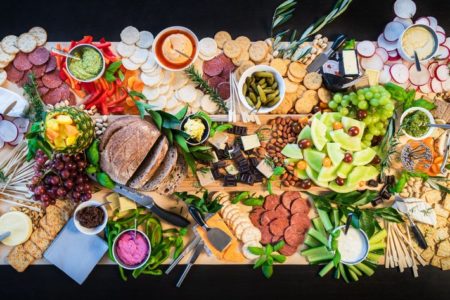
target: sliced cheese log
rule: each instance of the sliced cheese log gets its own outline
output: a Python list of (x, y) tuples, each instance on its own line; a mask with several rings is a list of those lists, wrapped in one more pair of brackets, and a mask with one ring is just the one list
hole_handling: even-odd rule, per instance
[(9, 232), (12, 234), (8, 237), (1, 241), (4, 245), (11, 246), (15, 246), (23, 243), (28, 240), (32, 232), (32, 223), (30, 218), (23, 212), (14, 211), (3, 214), (0, 218), (0, 233)]
[(204, 95), (201, 100), (201, 108), (206, 112), (212, 114), (216, 113), (219, 109), (219, 106), (213, 101), (211, 99), (209, 95)]

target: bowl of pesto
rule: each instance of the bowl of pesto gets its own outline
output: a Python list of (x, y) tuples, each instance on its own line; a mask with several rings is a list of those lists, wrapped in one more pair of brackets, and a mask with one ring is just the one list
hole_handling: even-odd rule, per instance
[(430, 136), (434, 132), (434, 127), (429, 127), (428, 124), (435, 124), (435, 120), (431, 113), (427, 109), (420, 107), (412, 107), (404, 111), (400, 119), (401, 128), (405, 135), (411, 139), (416, 140), (422, 140)]
[(103, 74), (105, 70), (105, 61), (102, 52), (96, 47), (92, 45), (88, 44), (79, 44), (70, 50), (70, 54), (80, 59), (67, 58), (67, 68), (69, 75), (73, 77), (76, 80), (82, 82), (91, 82), (96, 80), (100, 78)]

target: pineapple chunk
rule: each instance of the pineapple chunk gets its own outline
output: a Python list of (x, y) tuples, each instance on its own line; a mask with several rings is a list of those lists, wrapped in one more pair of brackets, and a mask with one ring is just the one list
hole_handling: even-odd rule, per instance
[(65, 131), (68, 137), (77, 137), (79, 133), (77, 128), (75, 127), (77, 126), (71, 125), (64, 125)]
[(47, 128), (46, 131), (46, 135), (49, 140), (53, 141), (59, 136), (59, 132), (54, 130), (50, 128)]
[(73, 123), (73, 121), (71, 117), (67, 115), (59, 115), (56, 117), (56, 121), (60, 124), (69, 125)]
[(66, 144), (64, 140), (61, 136), (59, 136), (55, 138), (54, 143), (55, 147), (58, 149), (64, 149), (66, 146)]
[(58, 131), (59, 129), (59, 124), (55, 119), (51, 119), (49, 120), (48, 120), (46, 124), (48, 128), (54, 131)]
[(67, 137), (65, 141), (67, 146), (70, 146), (75, 144), (77, 140), (77, 136), (71, 136)]

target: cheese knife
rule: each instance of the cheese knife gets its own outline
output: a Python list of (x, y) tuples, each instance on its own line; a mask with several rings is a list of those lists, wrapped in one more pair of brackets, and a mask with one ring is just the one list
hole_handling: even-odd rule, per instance
[(202, 239), (200, 242), (195, 248), (194, 252), (190, 258), (183, 272), (176, 285), (176, 287), (180, 287), (191, 268), (204, 248), (204, 243)]
[(418, 244), (422, 249), (426, 249), (428, 246), (423, 234), (415, 223), (411, 217), (407, 206), (405, 202), (402, 198), (397, 195), (395, 197), (396, 208), (397, 206), (398, 210), (406, 215), (409, 221), (411, 229), (416, 240)]
[(1, 234), (0, 235), (0, 241), (4, 240), (5, 239), (11, 235), (11, 232), (9, 231), (7, 231)]
[(312, 72), (316, 72), (328, 61), (330, 56), (338, 49), (344, 44), (347, 38), (345, 35), (341, 34), (336, 37), (336, 38), (330, 48), (322, 53), (313, 60), (311, 64), (308, 65), (307, 70), (308, 73)]
[(197, 245), (201, 242), (201, 237), (199, 236), (195, 236), (184, 249), (176, 259), (172, 262), (170, 266), (166, 269), (165, 274), (168, 275), (179, 262), (190, 252), (194, 249), (196, 249)]

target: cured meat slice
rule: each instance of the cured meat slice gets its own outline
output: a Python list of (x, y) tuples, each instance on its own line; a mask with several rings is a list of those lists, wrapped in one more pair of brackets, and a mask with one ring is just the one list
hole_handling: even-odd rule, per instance
[(260, 243), (264, 245), (272, 242), (273, 235), (271, 233), (269, 229), (269, 226), (264, 226), (260, 228), (261, 234), (261, 239)]
[(256, 208), (255, 208), (250, 212), (249, 217), (253, 225), (257, 227), (261, 227), (261, 222), (260, 224), (261, 216), (265, 211), (263, 208), (259, 207), (258, 207)]
[(39, 94), (41, 97), (45, 95), (49, 90), (47, 87), (43, 86), (44, 87), (38, 87), (38, 89), (37, 89)]
[(267, 225), (275, 219), (279, 217), (279, 215), (276, 211), (272, 210), (269, 210), (265, 212), (261, 215), (261, 219), (260, 222), (262, 226), (266, 226)]
[(45, 73), (49, 73), (54, 71), (55, 70), (57, 66), (56, 62), (56, 58), (54, 56), (50, 56), (50, 57), (46, 65)]
[(271, 233), (275, 236), (282, 236), (285, 230), (289, 225), (289, 220), (285, 218), (277, 218), (270, 223), (269, 228)]
[(47, 104), (55, 105), (56, 104), (62, 100), (61, 94), (61, 90), (56, 88), (57, 89), (51, 89), (47, 94), (43, 96), (43, 101)]
[(31, 70), (25, 71), (23, 76), (17, 83), (18, 86), (22, 87), (29, 81), (29, 77)]
[(304, 233), (300, 231), (294, 226), (288, 226), (284, 232), (284, 238), (287, 244), (294, 247), (297, 247), (303, 242), (304, 238)]
[(307, 214), (308, 213), (310, 209), (308, 200), (301, 198), (299, 198), (292, 202), (291, 207), (291, 213), (294, 214), (299, 213), (303, 213)]
[(31, 69), (33, 65), (29, 60), (27, 54), (20, 52), (16, 55), (16, 56), (13, 62), (15, 68), (20, 71), (27, 71)]
[(207, 79), (209, 85), (213, 88), (217, 88), (219, 84), (223, 83), (224, 81), (225, 83), (225, 79), (221, 78), (223, 77), (217, 76), (213, 76), (215, 77), (209, 77), (211, 78)]
[(267, 210), (274, 210), (280, 203), (280, 197), (277, 195), (268, 195), (270, 196), (266, 196), (265, 201), (263, 207)]
[(271, 242), (271, 244), (275, 244), (279, 242), (279, 241), (283, 239), (283, 236), (273, 236)]
[(289, 217), (291, 215), (289, 210), (286, 209), (283, 204), (279, 204), (276, 208), (275, 210), (280, 216)]
[(293, 215), (292, 215), (290, 219), (290, 225), (296, 228), (300, 231), (305, 232), (309, 229), (310, 225), (310, 221), (309, 217), (305, 214), (301, 213), (297, 213)]
[(50, 72), (52, 73), (45, 74), (42, 78), (42, 80), (45, 86), (51, 89), (54, 89), (58, 87), (62, 84), (62, 81), (60, 77), (58, 72)]
[(9, 64), (7, 68), (6, 69), (7, 75), (7, 79), (12, 82), (15, 83), (19, 82), (22, 78), (24, 76), (24, 72), (19, 70), (15, 68), (13, 64)]
[(40, 66), (45, 64), (49, 59), (50, 55), (50, 53), (47, 49), (43, 47), (38, 47), (40, 48), (37, 48), (32, 52), (28, 54), (28, 58), (31, 63), (36, 66)]
[(297, 249), (297, 247), (294, 247), (287, 244), (285, 244), (279, 251), (280, 254), (287, 256), (291, 256), (296, 253)]
[(291, 205), (294, 200), (301, 198), (301, 194), (299, 192), (293, 191), (284, 192), (281, 198), (282, 202), (282, 203), (285, 208), (289, 210), (291, 209)]
[(230, 95), (230, 84), (227, 82), (223, 82), (219, 84), (218, 85), (217, 87), (218, 93), (223, 100), (225, 100), (229, 99)]
[(57, 88), (59, 91), (61, 96), (61, 100), (68, 100), (70, 96), (71, 92), (69, 86), (67, 84), (63, 83)]
[(36, 65), (34, 66), (33, 66), (31, 70), (34, 74), (36, 78), (40, 78), (45, 74), (46, 66), (47, 65)]
[(207, 75), (212, 76), (210, 77), (216, 76), (222, 73), (224, 66), (224, 65), (221, 59), (219, 58), (214, 58), (214, 59), (207, 61), (204, 62), (203, 66), (203, 70)]
[(70, 92), (69, 98), (67, 100), (69, 101), (69, 105), (75, 105), (76, 103), (76, 98), (74, 93), (72, 92)]

